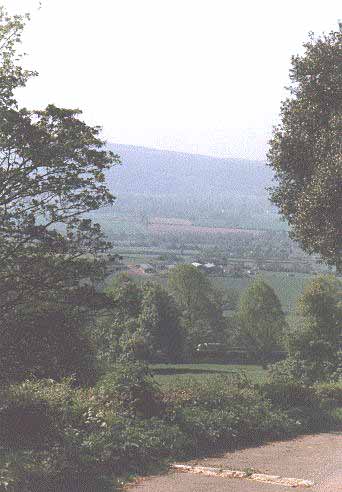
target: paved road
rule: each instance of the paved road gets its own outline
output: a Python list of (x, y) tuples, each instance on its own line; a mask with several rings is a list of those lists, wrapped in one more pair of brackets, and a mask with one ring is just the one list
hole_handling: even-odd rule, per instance
[[(212, 466), (240, 470), (247, 468), (252, 468), (262, 473), (311, 480), (315, 483), (314, 487), (306, 489), (296, 489), (317, 492), (342, 492), (342, 433), (334, 432), (302, 437), (291, 440), (272, 443), (257, 447), (227, 453), (205, 459), (194, 460), (186, 464), (197, 464), (203, 466)], [(295, 489), (281, 485), (267, 484), (244, 479), (231, 479), (187, 473), (173, 472), (165, 475), (144, 479), (129, 488), (129, 492), (268, 492), (287, 492)]]

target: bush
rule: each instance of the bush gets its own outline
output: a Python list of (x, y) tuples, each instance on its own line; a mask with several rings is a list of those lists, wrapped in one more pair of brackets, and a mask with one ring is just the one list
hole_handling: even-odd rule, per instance
[(59, 384), (51, 380), (29, 381), (2, 390), (0, 412), (0, 446), (4, 448), (0, 461), (0, 492), (41, 492), (45, 491), (82, 492), (113, 489), (114, 478), (130, 473), (146, 473), (151, 471), (151, 466), (156, 466), (171, 458), (189, 457), (208, 450), (233, 448), (240, 444), (260, 443), (266, 440), (287, 437), (303, 432), (325, 428), (330, 424), (330, 400), (341, 401), (341, 386), (336, 383), (309, 387), (293, 379), (279, 378), (258, 386), (252, 384), (243, 377), (235, 379), (223, 376), (214, 376), (209, 380), (181, 379), (168, 386), (164, 394), (154, 382), (146, 365), (126, 362), (114, 367), (114, 371), (103, 378), (95, 388), (76, 389), (70, 379)]
[(314, 385), (314, 390), (319, 400), (327, 402), (333, 407), (342, 407), (342, 381), (340, 380), (339, 382), (321, 383)]
[(210, 387), (204, 382), (187, 380), (178, 382), (173, 388), (169, 388), (164, 398), (167, 403), (170, 420), (178, 424), (182, 431), (188, 435), (189, 446), (196, 452), (214, 447), (231, 448), (238, 443), (253, 443), (291, 435), (299, 431), (297, 423), (280, 409), (276, 408), (263, 396), (259, 390), (248, 382), (238, 381), (233, 383), (223, 376), (212, 377)]
[(92, 452), (116, 474), (123, 474), (128, 472), (144, 473), (150, 469), (153, 464), (160, 463), (164, 459), (176, 456), (186, 447), (186, 442), (187, 438), (176, 425), (164, 421), (155, 417), (148, 419), (130, 418), (119, 416), (113, 414), (108, 416), (106, 428), (102, 429), (101, 433), (97, 433), (97, 439), (93, 441), (92, 448)]
[(270, 365), (268, 369), (271, 382), (277, 382), (281, 383), (285, 381), (291, 381), (296, 382), (300, 381), (304, 384), (309, 384), (309, 381), (306, 381), (305, 376), (305, 370), (304, 363), (298, 360), (288, 357), (286, 359), (271, 365)]
[(225, 409), (209, 410), (202, 408), (192, 407), (183, 409), (180, 413), (177, 421), (181, 429), (191, 436), (191, 442), (193, 442), (197, 451), (200, 450), (219, 447), (224, 448), (234, 448), (237, 444), (260, 443), (266, 440), (289, 436), (298, 432), (298, 425), (285, 413), (279, 410), (273, 409), (269, 403), (259, 398), (259, 402), (254, 401), (247, 405), (238, 405)]
[(113, 371), (105, 376), (97, 385), (97, 397), (99, 401), (122, 415), (147, 418), (160, 415), (162, 411), (161, 393), (153, 379), (147, 365), (141, 362), (127, 362), (114, 366)]
[(1, 445), (13, 448), (42, 448), (59, 442), (68, 417), (71, 413), (71, 396), (74, 392), (70, 385), (70, 380), (62, 383), (56, 383), (51, 380), (41, 380), (39, 381), (27, 381), (23, 383), (10, 386), (1, 392), (0, 421), (0, 441)]
[(0, 416), (0, 446), (7, 446), (0, 469), (0, 490), (13, 491), (33, 492), (54, 491), (91, 491), (104, 490), (107, 482), (113, 491), (113, 477), (130, 472), (143, 473), (149, 470), (151, 465), (158, 463), (164, 458), (178, 455), (186, 446), (186, 437), (176, 425), (151, 416), (153, 412), (160, 413), (161, 403), (158, 399), (159, 393), (148, 373), (146, 366), (136, 363), (131, 365), (122, 365), (95, 389), (78, 390), (72, 387), (71, 382), (57, 383), (51, 380), (27, 382), (9, 387), (3, 394)]
[(280, 408), (287, 410), (287, 409), (299, 406), (309, 407), (318, 405), (319, 401), (315, 392), (311, 387), (306, 386), (299, 382), (291, 380), (287, 381), (265, 383), (260, 386), (262, 394), (275, 405)]
[(14, 452), (3, 452), (0, 462), (0, 492), (78, 492), (113, 491), (114, 482), (103, 475), (99, 471), (85, 464), (81, 464), (70, 456), (66, 455), (63, 449), (51, 449), (44, 452), (20, 451)]
[(28, 492), (59, 491), (85, 491), (106, 490), (98, 484), (106, 482), (99, 472), (98, 457), (93, 455), (87, 440), (93, 427), (92, 423), (88, 421), (86, 410), (92, 402), (84, 397), (90, 393), (81, 392), (72, 387), (72, 380), (57, 383), (52, 380), (39, 380), (13, 385), (2, 391), (0, 413), (0, 446), (4, 447), (0, 471), (0, 490)]
[(47, 402), (37, 399), (32, 399), (20, 396), (17, 398), (13, 398), (1, 404), (0, 411), (0, 442), (2, 446), (14, 448), (41, 448), (56, 440), (58, 436), (58, 428), (49, 410)]
[(329, 413), (327, 402), (318, 397), (318, 395), (314, 388), (292, 379), (284, 380), (263, 384), (260, 388), (263, 396), (269, 400), (276, 408), (281, 409), (292, 419), (299, 425), (298, 431), (307, 432), (327, 428), (334, 422)]
[(225, 411), (221, 409), (213, 410), (209, 410), (205, 408), (191, 407), (187, 407), (179, 411), (175, 420), (181, 429), (188, 437), (188, 449), (196, 453), (203, 452), (201, 451), (219, 446), (229, 448), (236, 442), (237, 436), (236, 430), (237, 424), (236, 416), (233, 412)]
[(33, 377), (38, 378), (50, 378), (60, 381), (67, 377), (74, 375), (79, 384), (94, 384), (96, 377), (95, 355), (92, 350), (90, 341), (83, 332), (83, 328), (86, 323), (85, 314), (78, 309), (70, 307), (67, 303), (60, 304), (56, 303), (46, 302), (26, 304), (13, 311), (13, 315), (0, 322), (6, 322), (6, 327), (3, 331), (6, 335), (2, 335), (0, 347), (0, 381), (6, 384), (20, 382)]

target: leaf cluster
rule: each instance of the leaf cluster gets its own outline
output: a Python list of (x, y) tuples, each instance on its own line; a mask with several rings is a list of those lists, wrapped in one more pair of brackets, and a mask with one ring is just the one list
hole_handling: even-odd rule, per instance
[(290, 74), (291, 84), (289, 88), (290, 96), (282, 103), (280, 115), (281, 122), (274, 130), (268, 155), (268, 162), (275, 172), (276, 185), (271, 189), (271, 199), (278, 207), (281, 214), (291, 226), (291, 236), (309, 253), (318, 253), (324, 261), (340, 268), (341, 256), (341, 233), (342, 202), (341, 198), (342, 176), (342, 143), (341, 139), (342, 91), (342, 73), (341, 68), (342, 46), (342, 33), (332, 32), (316, 39), (312, 33), (308, 42), (304, 44), (305, 51), (302, 56), (293, 56)]

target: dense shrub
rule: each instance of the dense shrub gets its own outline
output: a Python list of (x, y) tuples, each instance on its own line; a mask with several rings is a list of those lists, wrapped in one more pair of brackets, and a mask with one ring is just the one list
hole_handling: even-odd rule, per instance
[(39, 378), (51, 378), (55, 380), (62, 380), (66, 377), (74, 376), (79, 384), (94, 384), (96, 379), (96, 371), (95, 356), (88, 338), (83, 332), (83, 328), (87, 321), (85, 314), (81, 309), (74, 308), (65, 303), (58, 303), (55, 297), (53, 302), (30, 302), (13, 311), (12, 315), (1, 321), (3, 325), (0, 349), (0, 381), (6, 383), (21, 382), (32, 377)]
[(272, 439), (284, 436), (288, 436), (298, 432), (298, 424), (279, 409), (273, 408), (270, 402), (261, 394), (259, 390), (247, 382), (234, 384), (230, 383), (223, 377), (218, 376), (212, 378), (210, 386), (203, 382), (187, 380), (178, 383), (164, 398), (168, 403), (168, 410), (173, 407), (173, 413), (171, 417), (190, 438), (189, 442), (195, 452), (214, 447), (230, 448), (235, 446), (237, 442), (242, 443), (260, 442), (266, 439)]
[(189, 437), (188, 447), (194, 452), (198, 452), (215, 447), (222, 446), (231, 447), (237, 438), (236, 429), (237, 422), (234, 412), (225, 411), (221, 409), (213, 410), (209, 410), (205, 408), (197, 407), (186, 407), (178, 412), (175, 420), (184, 433)]
[(303, 385), (302, 383), (291, 380), (265, 383), (260, 387), (263, 395), (275, 405), (286, 410), (293, 407), (302, 406), (309, 407), (318, 405), (319, 401), (315, 392), (311, 387)]
[(87, 464), (75, 459), (72, 455), (68, 455), (63, 449), (53, 448), (44, 452), (30, 451), (3, 452), (0, 461), (1, 466), (0, 471), (0, 492), (82, 492), (109, 491), (113, 492), (114, 488), (113, 480), (102, 474), (100, 469), (95, 469)]
[(302, 432), (325, 428), (330, 422), (328, 401), (341, 402), (341, 386), (330, 384), (308, 387), (291, 379), (274, 380), (256, 387), (243, 377), (237, 379), (217, 375), (208, 380), (181, 379), (173, 381), (164, 392), (155, 384), (146, 365), (131, 362), (118, 365), (93, 388), (77, 389), (69, 379), (59, 384), (51, 380), (29, 381), (2, 390), (0, 410), (0, 446), (4, 449), (0, 461), (0, 492), (67, 492), (83, 492), (113, 490), (115, 479), (129, 473), (146, 473), (166, 460), (192, 456), (213, 449), (231, 449), (241, 444), (258, 443), (267, 440), (291, 436)]
[(290, 379), (285, 379), (263, 384), (260, 388), (262, 395), (270, 401), (273, 406), (284, 411), (288, 417), (292, 418), (299, 425), (299, 430), (304, 432), (313, 431), (326, 428), (332, 424), (332, 418), (329, 413), (329, 405), (327, 405), (327, 399), (320, 397), (313, 387), (304, 385), (303, 383)]
[(57, 383), (51, 380), (27, 382), (10, 387), (3, 392), (0, 413), (0, 446), (7, 447), (0, 471), (0, 490), (30, 492), (51, 491), (90, 491), (105, 490), (105, 483), (113, 485), (113, 477), (132, 471), (142, 473), (148, 471), (151, 465), (167, 457), (178, 455), (186, 446), (186, 437), (176, 425), (151, 416), (153, 412), (160, 412), (159, 394), (144, 365), (121, 366), (95, 389), (78, 390), (72, 387), (71, 382)]
[(8, 387), (1, 392), (0, 416), (0, 445), (15, 448), (43, 448), (59, 442), (62, 438), (61, 434), (73, 414), (73, 401), (75, 392), (71, 386), (71, 379), (58, 384), (51, 380), (38, 380), (36, 381), (28, 381)]
[(294, 329), (288, 333), (286, 342), (291, 363), (288, 367), (293, 376), (308, 384), (337, 380), (339, 371), (341, 367), (340, 338), (342, 319), (341, 290), (342, 284), (335, 276), (321, 276), (310, 281), (305, 287), (303, 294), (298, 300), (297, 306), (300, 317)]
[(123, 474), (129, 471), (144, 473), (155, 463), (159, 463), (165, 458), (178, 455), (185, 448), (187, 437), (182, 433), (178, 427), (155, 417), (148, 419), (129, 418), (110, 414), (106, 420), (106, 426), (95, 436), (91, 446), (94, 455), (98, 456), (101, 462), (106, 464), (109, 469), (116, 474)]
[(314, 385), (314, 390), (318, 398), (322, 401), (326, 402), (332, 406), (337, 407), (342, 407), (342, 380), (337, 382), (333, 382), (321, 383)]
[(141, 362), (133, 362), (118, 364), (97, 384), (97, 396), (98, 400), (116, 410), (119, 414), (146, 418), (159, 415), (162, 410), (162, 406), (161, 395), (156, 384), (153, 379), (147, 365)]
[(98, 488), (100, 483), (104, 483), (98, 468), (98, 457), (92, 454), (88, 441), (90, 433), (93, 428), (86, 410), (92, 402), (85, 398), (86, 393), (75, 390), (70, 379), (58, 384), (52, 380), (39, 380), (13, 385), (2, 391), (0, 411), (0, 445), (3, 449), (0, 473), (0, 490), (20, 492), (67, 491), (86, 491), (105, 490)]
[(42, 447), (57, 439), (58, 429), (46, 402), (38, 399), (29, 399), (24, 396), (4, 402), (0, 408), (0, 442), (2, 446), (14, 448), (29, 448)]

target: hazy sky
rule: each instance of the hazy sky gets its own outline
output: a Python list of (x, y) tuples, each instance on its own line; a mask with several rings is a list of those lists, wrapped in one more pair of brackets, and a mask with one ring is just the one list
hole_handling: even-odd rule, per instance
[(88, 123), (102, 125), (105, 138), (112, 142), (137, 145), (213, 155), (264, 159), (271, 128), (277, 121), (281, 99), (285, 96), (284, 86), (288, 84), (288, 73), (291, 55), (300, 52), (310, 30), (318, 33), (337, 29), (337, 21), (342, 15), (341, 0), (96, 0), (42, 0), (42, 7), (38, 10), (39, 0), (0, 0), (11, 13), (30, 11), (32, 18), (25, 32), (23, 48), (28, 54), (24, 63), (40, 73), (19, 96), (22, 103), (29, 107), (42, 107), (51, 102), (64, 107), (78, 107), (84, 111), (84, 118)]

